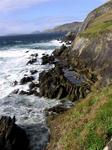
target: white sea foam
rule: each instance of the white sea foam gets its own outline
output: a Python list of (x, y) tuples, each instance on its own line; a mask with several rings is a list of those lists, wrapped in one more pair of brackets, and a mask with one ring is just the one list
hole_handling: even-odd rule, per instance
[[(16, 49), (13, 49), (12, 47), (12, 49), (1, 51), (0, 52), (0, 84), (0, 98), (2, 98), (6, 96), (16, 88), (12, 86), (12, 85), (15, 80), (18, 81), (25, 75), (23, 74), (30, 74), (29, 70), (38, 70), (38, 72), (40, 72), (47, 66), (41, 66), (41, 58), (43, 53), (46, 53), (51, 54), (53, 50), (43, 50), (25, 49), (20, 48)], [(38, 53), (38, 55), (37, 62), (35, 64), (31, 65), (26, 65), (29, 60), (30, 60), (31, 56), (31, 54), (35, 54), (33, 53)], [(27, 54), (26, 51), (29, 51)], [(38, 74), (37, 75), (38, 77)]]
[[(39, 73), (43, 70), (53, 67), (49, 65), (42, 66), (41, 64), (41, 60), (42, 54), (46, 53), (47, 54), (51, 54), (53, 50), (54, 49), (47, 50), (37, 49), (39, 50), (28, 48), (24, 48), (16, 46), (12, 47), (7, 50), (0, 50), (0, 115), (4, 115), (11, 116), (11, 117), (16, 116), (17, 120), (17, 124), (24, 126), (28, 135), (31, 140), (31, 149), (34, 150), (43, 149), (43, 145), (47, 143), (48, 137), (48, 130), (46, 129), (45, 122), (45, 117), (43, 111), (46, 108), (57, 104), (58, 102), (54, 100), (46, 100), (45, 98), (41, 98), (33, 96), (23, 96), (15, 95), (7, 96), (12, 92), (17, 89), (26, 90), (28, 89), (28, 84), (26, 85), (21, 85), (19, 84), (15, 86), (13, 84), (14, 80), (18, 82), (24, 77), (25, 73), (26, 75), (30, 75), (30, 70), (35, 70), (35, 68), (38, 72), (35, 76), (37, 82), (39, 75)], [(38, 53), (37, 63), (30, 65), (26, 65), (29, 60), (30, 60), (31, 54), (35, 54), (33, 53)], [(49, 43), (42, 43), (47, 46), (53, 45), (52, 46), (57, 45), (57, 47), (61, 44), (55, 40), (54, 40)], [(39, 45), (39, 42), (34, 45)]]

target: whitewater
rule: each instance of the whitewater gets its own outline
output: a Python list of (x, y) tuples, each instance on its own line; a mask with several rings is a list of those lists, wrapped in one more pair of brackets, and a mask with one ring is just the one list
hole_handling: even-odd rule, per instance
[[(45, 54), (51, 54), (55, 48), (59, 48), (62, 44), (61, 42), (56, 39), (52, 39), (45, 41), (40, 41), (29, 43), (24, 43), (20, 40), (16, 40), (16, 44), (9, 46), (11, 45), (6, 45), (0, 48), (0, 116), (4, 115), (5, 116), (11, 116), (11, 117), (15, 116), (17, 120), (17, 122), (16, 123), (25, 129), (28, 136), (30, 140), (30, 149), (33, 150), (43, 150), (48, 142), (49, 138), (49, 130), (46, 125), (46, 119), (44, 110), (47, 108), (51, 107), (59, 103), (57, 100), (49, 100), (45, 98), (32, 95), (31, 96), (25, 95), (13, 94), (13, 91), (18, 90), (16, 89), (27, 91), (29, 86), (29, 83), (24, 85), (20, 85), (19, 83), (20, 81), (25, 75), (30, 76), (31, 74), (31, 70), (37, 70), (37, 73), (33, 75), (37, 83), (38, 81), (39, 73), (40, 73), (44, 70), (46, 70), (51, 68), (54, 66), (49, 64), (45, 65), (41, 65), (41, 57)], [(31, 64), (27, 65), (27, 62), (31, 59), (32, 55), (33, 54), (38, 54), (37, 61), (33, 64)], [(15, 85), (14, 84), (15, 80), (19, 84)]]

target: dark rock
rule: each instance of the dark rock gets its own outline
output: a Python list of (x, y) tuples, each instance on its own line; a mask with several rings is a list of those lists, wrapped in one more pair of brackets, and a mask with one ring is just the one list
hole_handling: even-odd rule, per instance
[(13, 86), (15, 86), (19, 83), (16, 81), (15, 81), (13, 82)]
[(66, 100), (62, 100), (61, 103), (53, 107), (49, 108), (46, 109), (45, 112), (47, 116), (52, 115), (60, 114), (66, 111), (75, 105), (70, 101)]
[(2, 116), (0, 120), (0, 150), (28, 150), (28, 146), (29, 140), (28, 142), (27, 136), (24, 130), (17, 125), (15, 123), (15, 116), (12, 120), (10, 117)]
[(90, 91), (90, 87), (89, 83), (86, 83), (86, 81), (81, 79), (79, 79), (83, 77), (77, 78), (77, 75), (76, 77), (75, 72), (71, 72), (67, 70), (69, 69), (63, 69), (62, 66), (56, 66), (56, 67), (52, 69), (47, 72), (43, 71), (39, 76), (39, 80), (40, 96), (42, 96), (47, 97), (52, 99), (55, 98), (60, 99), (67, 98), (72, 101), (79, 100), (77, 99), (84, 98)]
[(33, 90), (33, 94), (36, 96), (40, 96), (38, 91), (37, 90)]
[(36, 58), (33, 58), (27, 62), (27, 66), (29, 64), (33, 64), (38, 60)]
[(30, 89), (27, 91), (22, 90), (18, 93), (21, 95), (32, 95), (39, 96), (39, 92), (38, 94), (37, 89)]
[(45, 112), (47, 116), (51, 115), (60, 114), (68, 110), (69, 109), (63, 106), (65, 105), (61, 104), (59, 104), (55, 106), (47, 109), (46, 108)]
[(39, 84), (32, 82), (29, 84), (29, 89), (32, 89), (36, 87), (37, 89), (39, 86)]
[(28, 95), (28, 92), (23, 90), (22, 90), (18, 93), (21, 95)]
[(33, 75), (37, 73), (39, 71), (35, 70), (30, 70), (30, 73)]
[(34, 77), (32, 76), (27, 76), (23, 77), (20, 81), (21, 86), (22, 85), (32, 81), (34, 80)]
[(12, 92), (14, 94), (18, 94), (19, 90), (20, 89), (17, 89)]
[(49, 64), (47, 63), (52, 64), (53, 63), (55, 59), (54, 56), (44, 55), (43, 54), (42, 61), (42, 65)]
[(37, 56), (38, 58), (38, 53), (33, 53), (35, 54), (31, 54), (31, 56), (36, 58)]

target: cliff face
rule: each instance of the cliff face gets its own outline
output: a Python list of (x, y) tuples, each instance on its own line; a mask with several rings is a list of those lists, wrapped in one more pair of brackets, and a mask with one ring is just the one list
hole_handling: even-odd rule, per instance
[(106, 83), (110, 83), (112, 80), (112, 74), (111, 76), (112, 70), (112, 1), (109, 2), (91, 12), (85, 20), (81, 28), (80, 27), (80, 32), (72, 44), (72, 47), (70, 51), (69, 52), (69, 56), (70, 62), (72, 65), (80, 68), (80, 66), (86, 67), (90, 69), (91, 71), (95, 71), (98, 75), (99, 73), (105, 82), (106, 80)]

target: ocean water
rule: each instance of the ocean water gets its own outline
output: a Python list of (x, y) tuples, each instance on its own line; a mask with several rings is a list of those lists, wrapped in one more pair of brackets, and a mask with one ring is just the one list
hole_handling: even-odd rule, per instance
[[(13, 91), (17, 89), (27, 91), (28, 89), (29, 83), (25, 85), (20, 85), (19, 83), (22, 78), (26, 75), (30, 76), (31, 75), (30, 70), (35, 70), (39, 71), (34, 75), (35, 80), (38, 82), (39, 73), (52, 67), (54, 66), (52, 65), (44, 65), (46, 66), (41, 65), (41, 58), (43, 54), (51, 54), (55, 48), (59, 48), (62, 44), (58, 39), (62, 37), (64, 35), (62, 34), (41, 34), (37, 35), (30, 35), (14, 36), (0, 37), (0, 115), (15, 116), (17, 120), (17, 124), (18, 124), (23, 127), (26, 131), (30, 140), (30, 146), (31, 150), (43, 150), (48, 141), (49, 135), (49, 131), (46, 125), (46, 123), (44, 111), (45, 108), (48, 108), (58, 103), (58, 101), (54, 100), (49, 100), (42, 97), (42, 98), (37, 97), (33, 95), (32, 96), (22, 95), (16, 95), (12, 94)], [(33, 57), (30, 55), (37, 53), (38, 53), (38, 55), (36, 63), (27, 65), (27, 62)], [(18, 83), (15, 87), (14, 82), (15, 81), (19, 82)]]

